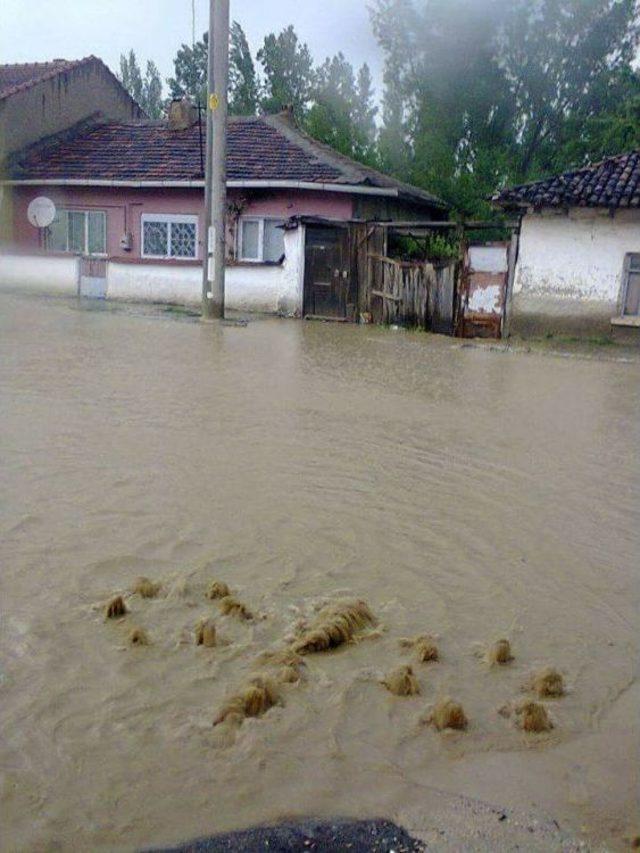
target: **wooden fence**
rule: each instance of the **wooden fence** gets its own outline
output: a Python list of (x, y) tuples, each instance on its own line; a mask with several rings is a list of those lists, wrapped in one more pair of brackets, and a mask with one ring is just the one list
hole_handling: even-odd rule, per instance
[(369, 261), (373, 268), (371, 278), (378, 285), (370, 290), (371, 312), (376, 322), (409, 326), (445, 334), (453, 332), (456, 270), (456, 262), (439, 265), (428, 263), (402, 262), (378, 254), (369, 254)]

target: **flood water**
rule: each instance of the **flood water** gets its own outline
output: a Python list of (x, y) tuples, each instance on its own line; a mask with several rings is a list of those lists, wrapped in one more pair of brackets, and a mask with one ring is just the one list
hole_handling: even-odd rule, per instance
[[(430, 809), (442, 790), (549, 815), (582, 836), (616, 845), (637, 828), (638, 679), (640, 366), (636, 363), (498, 352), (437, 338), (381, 329), (272, 320), (253, 322), (246, 328), (215, 326), (144, 309), (85, 310), (74, 302), (0, 296), (1, 482), (0, 824), (3, 850), (134, 849), (300, 815), (391, 816), (417, 832), (428, 826)], [(284, 704), (239, 729), (234, 741), (223, 742), (211, 723), (223, 699), (253, 671), (258, 653), (276, 644), (321, 601), (349, 594), (366, 600), (384, 627), (382, 634), (327, 655), (309, 656), (303, 683), (284, 688)], [(556, 727), (551, 735), (523, 735), (495, 709), (518, 696), (530, 671), (546, 663), (560, 668), (570, 689), (564, 698), (547, 703)], [(197, 648), (190, 639), (197, 620), (219, 609), (203, 596), (210, 578), (225, 580), (262, 618), (246, 624), (218, 615), (219, 648)], [(411, 660), (398, 639), (422, 633), (439, 635), (440, 663), (414, 665), (422, 696), (394, 698), (377, 681), (391, 667)], [(443, 735), (418, 722), (426, 707), (444, 694), (462, 701), (470, 722), (467, 732)], [(158, 599), (129, 598), (130, 616), (106, 623), (99, 606), (142, 574), (164, 584)], [(489, 668), (476, 651), (504, 635), (511, 640), (516, 659), (507, 667)], [(146, 648), (126, 648), (130, 625), (145, 627), (153, 643)]]

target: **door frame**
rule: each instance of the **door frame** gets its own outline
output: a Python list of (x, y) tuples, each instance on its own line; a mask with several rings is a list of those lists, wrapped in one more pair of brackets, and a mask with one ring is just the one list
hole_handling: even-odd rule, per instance
[[(306, 319), (319, 319), (336, 322), (356, 322), (358, 313), (358, 280), (354, 273), (351, 246), (351, 229), (348, 223), (336, 221), (305, 222), (303, 251), (304, 265), (303, 263), (302, 316)], [(354, 309), (349, 313), (348, 306), (352, 303), (345, 300), (344, 311), (344, 317), (338, 314), (325, 316), (317, 315), (310, 310), (313, 304), (312, 284), (309, 278), (308, 251), (308, 238), (310, 230), (314, 229), (337, 232), (341, 241), (343, 254), (341, 266), (341, 273), (346, 272), (347, 290), (352, 299)]]

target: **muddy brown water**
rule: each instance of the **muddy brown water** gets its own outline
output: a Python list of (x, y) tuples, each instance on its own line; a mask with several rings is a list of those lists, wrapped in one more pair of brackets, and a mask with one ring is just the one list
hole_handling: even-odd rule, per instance
[[(390, 816), (417, 832), (429, 825), (429, 808), (441, 790), (508, 806), (538, 809), (584, 836), (616, 845), (637, 826), (639, 514), (640, 368), (635, 364), (465, 349), (450, 340), (385, 330), (267, 320), (243, 328), (210, 326), (143, 309), (83, 310), (74, 302), (0, 296), (2, 614), (0, 708), (2, 849), (133, 849), (295, 816)], [(285, 689), (284, 705), (241, 727), (234, 743), (223, 743), (211, 723), (224, 697), (254, 669), (255, 658), (323, 600), (344, 594), (365, 598), (385, 628), (383, 635), (308, 661), (306, 681)], [(562, 669), (569, 695), (548, 705), (556, 726), (551, 736), (523, 736), (495, 709), (515, 697), (531, 669), (548, 663)], [(218, 616), (219, 649), (195, 648), (190, 635), (199, 617), (218, 613), (203, 591), (212, 576), (225, 581), (264, 618), (250, 625)], [(409, 659), (398, 638), (427, 632), (440, 635), (441, 662), (415, 666), (422, 696), (395, 698), (377, 683), (384, 671)], [(96, 607), (140, 574), (164, 583), (165, 594), (156, 600), (128, 599), (131, 613), (123, 623), (105, 623)], [(429, 704), (447, 693), (463, 703), (471, 724), (466, 733), (439, 734), (417, 722)], [(504, 635), (511, 640), (516, 659), (509, 667), (488, 668), (474, 652)], [(134, 624), (147, 630), (152, 646), (126, 649), (126, 630)]]

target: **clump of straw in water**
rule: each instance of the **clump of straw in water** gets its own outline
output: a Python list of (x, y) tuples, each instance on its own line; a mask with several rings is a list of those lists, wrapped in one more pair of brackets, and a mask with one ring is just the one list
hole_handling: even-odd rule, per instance
[(148, 577), (139, 577), (134, 582), (132, 589), (133, 593), (140, 595), (143, 598), (148, 599), (155, 598), (160, 591), (161, 584), (152, 582)]
[(215, 600), (222, 599), (231, 595), (230, 589), (226, 583), (221, 581), (213, 581), (208, 588), (206, 596), (209, 600)]
[(278, 670), (274, 676), (279, 683), (288, 684), (298, 683), (301, 679), (301, 668), (304, 664), (303, 658), (290, 648), (283, 648), (264, 652), (258, 657), (258, 662), (262, 665)]
[(546, 667), (533, 675), (530, 685), (533, 690), (540, 698), (549, 697), (561, 697), (565, 692), (564, 681), (562, 675), (555, 669), (550, 667)]
[(510, 644), (507, 639), (500, 639), (492, 645), (488, 652), (488, 657), (489, 663), (502, 665), (510, 662), (514, 659), (512, 653)]
[(125, 615), (128, 611), (122, 595), (118, 595), (111, 599), (106, 606), (105, 611), (105, 615), (107, 619), (119, 618)]
[(214, 727), (226, 721), (240, 726), (245, 718), (261, 716), (280, 701), (280, 696), (277, 686), (274, 681), (264, 676), (259, 675), (251, 678), (247, 685), (236, 694), (232, 696), (227, 700), (214, 720)]
[(329, 650), (351, 641), (356, 633), (374, 624), (375, 619), (368, 606), (364, 601), (349, 601), (333, 603), (322, 608), (312, 626), (293, 645), (293, 650), (298, 654), (302, 655)]
[(553, 728), (553, 724), (549, 716), (545, 707), (540, 703), (533, 701), (525, 701), (515, 707), (515, 713), (517, 717), (517, 724), (523, 731), (535, 733), (549, 732)]
[(467, 727), (468, 721), (464, 711), (461, 705), (448, 697), (437, 702), (426, 719), (426, 722), (432, 724), (439, 731), (450, 729), (462, 730)]
[(258, 659), (261, 664), (280, 666), (298, 666), (304, 663), (302, 657), (290, 648), (281, 648), (261, 653)]
[(275, 678), (278, 683), (285, 684), (296, 684), (300, 681), (302, 676), (301, 671), (298, 667), (291, 665), (286, 666), (282, 666), (276, 674)]
[(400, 643), (402, 647), (414, 650), (417, 658), (419, 662), (430, 662), (439, 660), (439, 652), (437, 644), (434, 638), (429, 635), (421, 635), (413, 639), (402, 639)]
[(233, 595), (229, 595), (222, 598), (219, 603), (223, 614), (237, 617), (246, 621), (250, 621), (254, 619), (254, 614), (250, 611), (248, 607)]
[(216, 628), (215, 623), (209, 619), (204, 619), (197, 625), (195, 633), (196, 645), (201, 645), (207, 648), (213, 648), (217, 645)]
[(147, 633), (144, 629), (136, 627), (131, 630), (129, 634), (128, 641), (131, 646), (146, 646), (150, 644), (150, 641)]
[(399, 696), (412, 696), (421, 694), (420, 687), (418, 682), (414, 675), (412, 667), (407, 665), (401, 665), (391, 671), (381, 683), (393, 694)]

